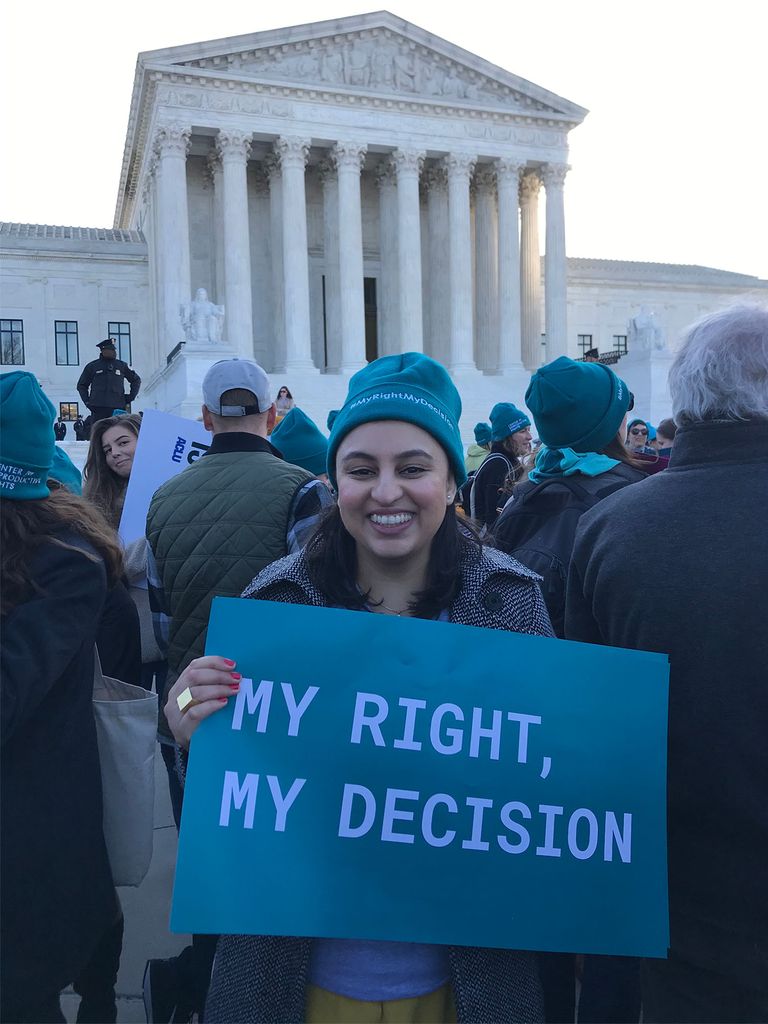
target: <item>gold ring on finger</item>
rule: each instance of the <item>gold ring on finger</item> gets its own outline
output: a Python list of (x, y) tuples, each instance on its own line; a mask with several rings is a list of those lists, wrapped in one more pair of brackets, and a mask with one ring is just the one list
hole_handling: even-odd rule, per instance
[(191, 707), (199, 703), (192, 695), (191, 690), (188, 686), (177, 697), (177, 704), (179, 711), (183, 713)]

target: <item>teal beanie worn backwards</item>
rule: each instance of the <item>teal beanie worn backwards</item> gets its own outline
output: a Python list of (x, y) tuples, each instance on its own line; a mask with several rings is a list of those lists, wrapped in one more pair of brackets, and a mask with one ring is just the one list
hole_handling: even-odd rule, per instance
[(530, 419), (526, 413), (517, 408), (513, 403), (501, 403), (495, 404), (490, 414), (492, 441), (502, 441), (511, 435), (531, 425)]
[(460, 396), (447, 371), (441, 364), (421, 353), (408, 352), (382, 357), (372, 362), (351, 377), (346, 400), (334, 422), (329, 441), (328, 460), (328, 473), (332, 483), (336, 487), (335, 461), (339, 444), (350, 431), (365, 423), (389, 420), (404, 421), (420, 427), (434, 437), (445, 450), (456, 485), (460, 486), (466, 479), (463, 448), (459, 427), (462, 406)]
[(48, 497), (50, 493), (47, 483), (54, 457), (55, 447), (53, 424), (56, 418), (56, 410), (43, 391), (34, 375), (28, 372), (16, 371), (0, 375), (0, 497), (15, 500), (33, 500)]
[(541, 367), (532, 377), (526, 393), (526, 404), (531, 411), (538, 434), (548, 448), (569, 448), (578, 453), (600, 452), (617, 434), (630, 403), (630, 393), (626, 384), (605, 364), (579, 362), (563, 356)]
[(484, 422), (478, 422), (474, 428), (474, 436), (476, 444), (481, 446), (489, 444), (492, 439), (492, 434), (490, 426)]
[(313, 421), (299, 407), (293, 407), (271, 433), (270, 440), (279, 450), (287, 462), (297, 465), (316, 476), (326, 473), (328, 441)]

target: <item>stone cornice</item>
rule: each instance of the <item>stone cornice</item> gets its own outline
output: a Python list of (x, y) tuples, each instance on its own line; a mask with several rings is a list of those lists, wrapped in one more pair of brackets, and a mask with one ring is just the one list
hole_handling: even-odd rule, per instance
[(338, 19), (318, 22), (146, 52), (139, 55), (139, 67), (150, 64), (179, 65), (210, 62), (216, 69), (230, 69), (247, 61), (256, 52), (277, 57), (296, 52), (318, 52), (328, 45), (377, 40), (377, 48), (388, 40), (395, 40), (415, 54), (427, 56), (436, 63), (462, 70), (475, 80), (488, 79), (502, 90), (519, 94), (521, 99), (562, 111), (576, 124), (581, 122), (588, 113), (586, 109), (506, 70), (451, 42), (422, 29), (386, 11), (380, 11)]

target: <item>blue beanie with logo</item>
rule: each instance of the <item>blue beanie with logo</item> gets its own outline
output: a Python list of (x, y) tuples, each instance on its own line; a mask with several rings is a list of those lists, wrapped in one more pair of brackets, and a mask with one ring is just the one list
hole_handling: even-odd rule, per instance
[(305, 469), (317, 477), (326, 472), (328, 441), (313, 421), (299, 408), (294, 406), (273, 430), (269, 440), (278, 448), (286, 461)]
[(526, 404), (532, 413), (538, 434), (548, 448), (570, 448), (579, 453), (601, 452), (616, 435), (630, 404), (630, 393), (626, 384), (606, 364), (579, 362), (563, 356), (541, 367), (532, 377), (526, 393)]
[(474, 436), (476, 444), (483, 446), (489, 444), (492, 439), (492, 434), (490, 426), (485, 422), (478, 422), (474, 428)]
[(490, 418), (492, 438), (494, 442), (502, 440), (532, 424), (526, 413), (517, 408), (514, 404), (501, 402), (495, 405), (491, 411)]
[(53, 426), (57, 412), (33, 374), (21, 370), (0, 375), (0, 497), (15, 500), (34, 500), (48, 497), (50, 493), (47, 483), (55, 452)]
[(463, 447), (459, 430), (459, 421), (462, 409), (460, 396), (446, 369), (440, 363), (421, 353), (408, 352), (382, 357), (372, 362), (351, 377), (347, 397), (333, 424), (329, 441), (328, 460), (328, 474), (335, 489), (336, 485), (335, 461), (339, 444), (350, 431), (363, 424), (377, 421), (396, 420), (410, 423), (421, 428), (435, 438), (445, 450), (456, 485), (460, 486), (466, 479)]

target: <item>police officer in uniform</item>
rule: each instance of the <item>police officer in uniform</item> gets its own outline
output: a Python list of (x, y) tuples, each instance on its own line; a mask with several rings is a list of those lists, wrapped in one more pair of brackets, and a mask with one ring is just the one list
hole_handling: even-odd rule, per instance
[[(77, 389), (84, 403), (90, 410), (93, 422), (112, 416), (115, 409), (123, 409), (138, 396), (141, 383), (140, 376), (124, 362), (118, 359), (114, 339), (107, 339), (97, 344), (100, 351), (100, 356), (86, 365), (78, 381)], [(129, 395), (125, 396), (124, 383), (127, 379), (130, 387)]]

